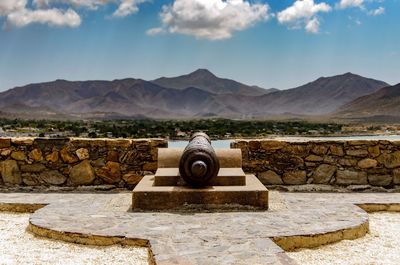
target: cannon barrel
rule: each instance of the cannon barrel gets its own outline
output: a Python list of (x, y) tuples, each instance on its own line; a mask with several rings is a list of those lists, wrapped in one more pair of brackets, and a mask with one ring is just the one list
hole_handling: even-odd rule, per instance
[(211, 145), (211, 140), (206, 134), (202, 133), (196, 133), (192, 135), (192, 136), (188, 144), (184, 150), (180, 160), (179, 167), (179, 171), (181, 176), (186, 183), (195, 187), (200, 187), (207, 186), (211, 179), (215, 178), (218, 174), (220, 168), (219, 161), (213, 148)]

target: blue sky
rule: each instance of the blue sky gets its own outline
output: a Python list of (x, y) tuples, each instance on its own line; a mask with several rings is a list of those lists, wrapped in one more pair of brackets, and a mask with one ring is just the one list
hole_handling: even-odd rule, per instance
[(0, 0), (0, 91), (34, 82), (52, 81), (56, 79), (81, 80), (99, 79), (104, 80), (131, 77), (150, 80), (162, 76), (173, 76), (188, 73), (199, 68), (207, 68), (219, 76), (230, 78), (249, 84), (270, 88), (286, 89), (300, 85), (320, 77), (350, 72), (396, 84), (400, 82), (400, 0), (337, 0), (333, 1), (299, 0), (261, 0), (257, 1), (235, 0), (165, 0), (161, 1), (129, 0)]

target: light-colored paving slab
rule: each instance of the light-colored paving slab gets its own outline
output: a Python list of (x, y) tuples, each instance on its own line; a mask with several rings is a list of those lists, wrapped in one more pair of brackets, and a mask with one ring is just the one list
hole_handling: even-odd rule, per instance
[(353, 239), (363, 236), (368, 230), (368, 217), (366, 212), (356, 205), (367, 206), (365, 210), (399, 210), (400, 194), (375, 194), (285, 193), (270, 192), (270, 210), (265, 212), (155, 213), (130, 213), (131, 193), (107, 194), (84, 194), (78, 193), (48, 194), (0, 193), (0, 210), (13, 210), (13, 205), (21, 211), (25, 205), (28, 209), (41, 208), (31, 215), (29, 229), (36, 235), (84, 244), (103, 245), (119, 244), (148, 246), (151, 250), (151, 262), (158, 264), (296, 264), (283, 251), (304, 247), (312, 247), (345, 239)]

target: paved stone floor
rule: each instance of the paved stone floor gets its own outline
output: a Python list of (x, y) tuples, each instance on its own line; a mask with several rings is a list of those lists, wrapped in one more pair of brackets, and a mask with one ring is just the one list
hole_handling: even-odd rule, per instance
[(265, 212), (159, 213), (135, 213), (130, 211), (131, 193), (115, 193), (111, 194), (95, 193), (88, 194), (78, 193), (0, 193), (0, 211), (35, 211), (30, 218), (29, 230), (34, 234), (45, 237), (83, 244), (104, 245), (119, 244), (149, 246), (149, 262), (157, 264), (296, 264), (284, 252), (303, 247), (313, 247), (346, 239), (352, 239), (364, 236), (368, 229), (368, 216), (366, 211), (400, 211), (400, 194), (354, 193), (347, 194), (315, 193), (286, 193), (270, 192), (270, 210)]

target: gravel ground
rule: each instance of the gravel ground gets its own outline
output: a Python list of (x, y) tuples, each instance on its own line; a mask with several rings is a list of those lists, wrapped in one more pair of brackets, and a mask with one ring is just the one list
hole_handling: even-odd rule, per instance
[(346, 240), (333, 244), (314, 249), (304, 249), (297, 252), (288, 253), (288, 255), (300, 264), (315, 265), (326, 264), (333, 265), (337, 264), (356, 265), (396, 265), (400, 264), (400, 213), (375, 213), (369, 215), (370, 221), (370, 233), (362, 238), (354, 240)]
[(18, 214), (0, 213), (0, 265), (16, 264), (20, 265), (27, 264), (38, 264), (42, 265), (49, 264), (75, 265), (80, 264), (124, 264), (147, 265), (147, 248), (124, 247), (120, 246), (102, 247), (85, 246), (44, 239), (36, 238), (25, 231), (29, 218), (29, 214)]

